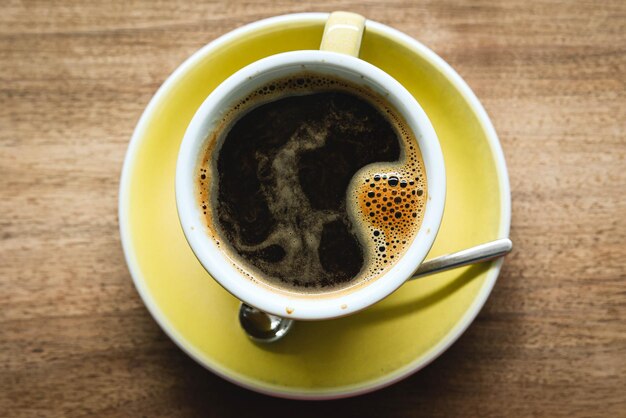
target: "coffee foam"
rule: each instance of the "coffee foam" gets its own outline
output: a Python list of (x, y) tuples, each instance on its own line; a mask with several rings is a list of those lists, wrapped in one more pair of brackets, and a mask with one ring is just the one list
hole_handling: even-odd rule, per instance
[[(323, 278), (324, 272), (318, 253), (324, 225), (340, 219), (341, 214), (331, 211), (314, 210), (299, 184), (297, 155), (306, 150), (314, 149), (324, 145), (327, 126), (303, 123), (287, 144), (281, 149), (272, 161), (268, 159), (259, 162), (260, 170), (272, 179), (272, 187), (261, 186), (268, 203), (269, 211), (273, 214), (279, 214), (278, 222), (268, 237), (258, 244), (248, 244), (234, 236), (230, 237), (232, 244), (241, 251), (252, 252), (267, 252), (269, 258), (281, 258), (280, 264), (273, 262), (263, 262), (264, 275), (276, 277), (280, 274), (296, 278), (293, 281), (307, 288), (315, 285), (315, 278)], [(298, 230), (305, 230), (307, 234), (303, 237), (297, 234)]]
[[(414, 135), (396, 110), (382, 97), (368, 88), (325, 76), (309, 73), (302, 74), (277, 80), (260, 87), (233, 106), (224, 116), (214, 134), (208, 138), (199, 168), (198, 199), (205, 215), (209, 233), (239, 271), (253, 281), (287, 293), (333, 293), (360, 286), (379, 277), (391, 268), (412, 242), (422, 222), (427, 190), (424, 166)], [(375, 105), (393, 126), (400, 142), (401, 155), (399, 161), (391, 163), (377, 163), (366, 166), (354, 175), (347, 190), (346, 210), (365, 256), (363, 268), (345, 287), (328, 289), (309, 282), (301, 288), (279, 283), (242, 259), (224, 238), (212, 209), (216, 207), (218, 177), (216, 160), (227, 133), (239, 118), (257, 106), (286, 96), (311, 94), (326, 91), (341, 91), (353, 94)], [(304, 251), (310, 255), (304, 262), (291, 264), (299, 267), (291, 273), (296, 277), (315, 277), (322, 267), (317, 256), (323, 225), (338, 218), (336, 213), (312, 210), (298, 183), (297, 162), (293, 156), (303, 150), (324, 146), (326, 125), (303, 124), (297, 133), (272, 161), (258, 161), (266, 166), (266, 172), (276, 178), (276, 188), (270, 193), (264, 190), (271, 213), (281, 213), (281, 227), (274, 230), (264, 242), (258, 245), (247, 245), (237, 241), (237, 246), (251, 251), (264, 250), (276, 244), (287, 249), (286, 253), (294, 255)], [(303, 242), (292, 233), (296, 222), (304, 223), (309, 233)], [(359, 124), (357, 120), (347, 121), (329, 116), (324, 123), (347, 122), (353, 130)]]
[(388, 269), (398, 259), (411, 243), (422, 222), (426, 195), (423, 168), (416, 166), (379, 165), (369, 167), (361, 172), (350, 191), (354, 203), (351, 212), (356, 215), (356, 221), (361, 227), (359, 232), (367, 232), (364, 237), (369, 244), (365, 246), (369, 256), (368, 276), (374, 277)]

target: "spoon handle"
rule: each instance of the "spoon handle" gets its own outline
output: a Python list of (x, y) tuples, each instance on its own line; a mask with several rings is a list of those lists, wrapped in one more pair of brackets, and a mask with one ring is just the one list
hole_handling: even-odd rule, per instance
[(477, 263), (494, 259), (507, 254), (512, 250), (512, 241), (506, 237), (457, 252), (445, 255), (428, 260), (422, 263), (414, 273), (412, 277), (406, 281), (417, 279), (427, 275), (471, 264)]

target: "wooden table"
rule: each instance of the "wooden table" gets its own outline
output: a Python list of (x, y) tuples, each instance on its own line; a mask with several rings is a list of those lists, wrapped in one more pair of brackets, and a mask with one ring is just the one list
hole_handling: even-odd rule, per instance
[[(340, 410), (343, 416), (534, 416), (557, 417), (626, 416), (626, 2), (552, 2), (523, 0), (492, 2), (427, 1), (416, 3), (407, 0), (347, 2), (321, 0), (311, 4), (290, 0), (259, 3), (244, 1), (191, 2), (114, 0), (106, 2), (67, 0), (54, 2), (4, 0), (0, 15), (0, 352), (0, 416), (167, 416), (337, 416)], [(156, 89), (185, 58), (208, 41), (240, 25), (279, 13), (349, 9), (394, 26), (422, 41), (449, 62), (470, 84), (493, 119), (509, 164), (513, 203), (512, 238), (516, 245), (491, 296), (475, 323), (447, 353), (415, 376), (379, 392), (353, 399), (321, 403), (300, 403), (258, 395), (225, 382), (194, 363), (169, 340), (150, 317), (132, 285), (119, 240), (117, 214), (118, 183), (123, 158), (136, 121)]]

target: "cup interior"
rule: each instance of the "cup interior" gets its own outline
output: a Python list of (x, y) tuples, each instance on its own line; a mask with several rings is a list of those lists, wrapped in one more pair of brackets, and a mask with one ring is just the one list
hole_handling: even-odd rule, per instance
[[(362, 309), (384, 298), (400, 286), (421, 263), (432, 246), (442, 218), (445, 196), (445, 172), (442, 154), (436, 134), (425, 113), (410, 93), (388, 74), (366, 62), (350, 56), (324, 51), (294, 51), (271, 56), (251, 64), (235, 73), (215, 89), (199, 108), (187, 129), (179, 153), (176, 171), (176, 199), (179, 216), (184, 233), (194, 253), (205, 268), (223, 287), (242, 301), (272, 314), (304, 320), (324, 319), (347, 315)], [(402, 257), (391, 269), (378, 279), (346, 289), (319, 294), (310, 294), (280, 291), (261, 282), (253, 281), (235, 267), (230, 259), (206, 233), (205, 219), (197, 202), (195, 190), (195, 174), (204, 149), (226, 114), (242, 99), (263, 85), (282, 78), (302, 73), (303, 71), (338, 78), (373, 90), (385, 98), (403, 117), (414, 134), (423, 159), (427, 178), (428, 198), (421, 227), (415, 238)], [(261, 98), (256, 104), (264, 103)]]

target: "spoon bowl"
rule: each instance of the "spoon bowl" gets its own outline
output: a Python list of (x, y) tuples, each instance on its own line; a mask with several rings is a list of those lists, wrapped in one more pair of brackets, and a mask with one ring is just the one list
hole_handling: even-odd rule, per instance
[(269, 314), (243, 303), (242, 303), (239, 310), (239, 321), (241, 326), (247, 334), (253, 341), (261, 343), (269, 343), (277, 341), (286, 335), (294, 324), (293, 320)]

